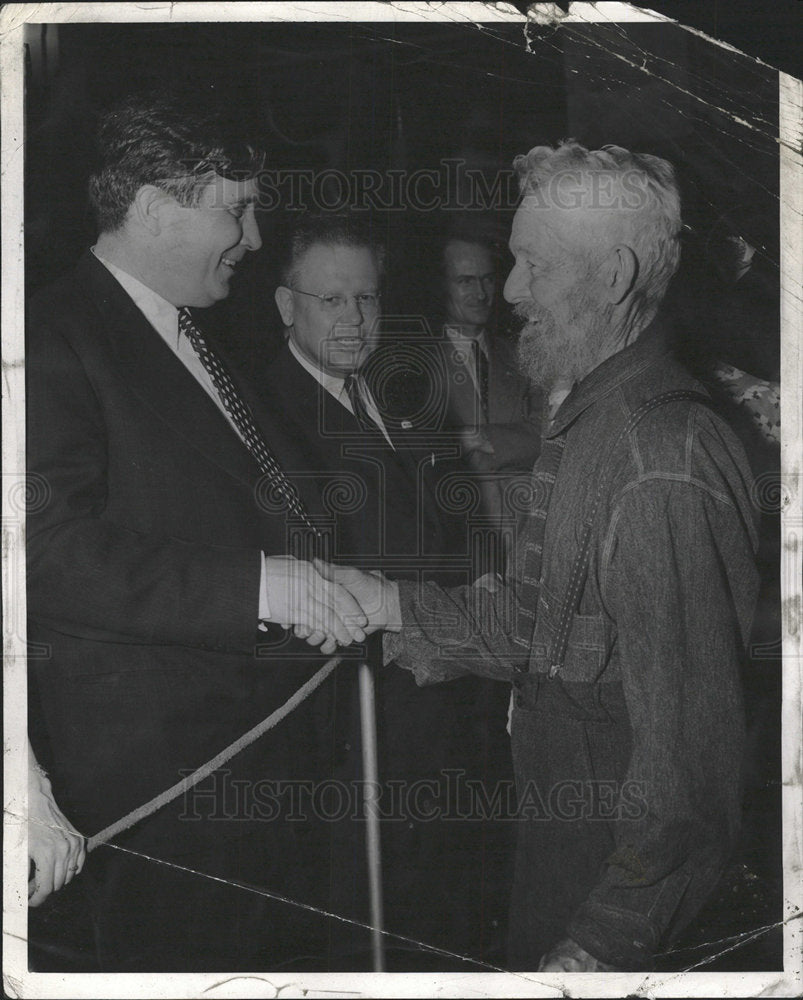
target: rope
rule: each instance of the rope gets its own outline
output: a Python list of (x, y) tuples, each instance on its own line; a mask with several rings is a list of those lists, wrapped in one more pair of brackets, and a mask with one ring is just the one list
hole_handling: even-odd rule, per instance
[(342, 660), (342, 656), (333, 656), (279, 708), (191, 774), (88, 839), (87, 852), (91, 851), (175, 799), (225, 764), (238, 753), (278, 724), (316, 689), (334, 670)]

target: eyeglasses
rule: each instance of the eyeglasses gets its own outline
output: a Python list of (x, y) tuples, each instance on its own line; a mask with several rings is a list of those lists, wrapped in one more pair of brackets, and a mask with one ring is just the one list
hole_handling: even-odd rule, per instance
[(361, 312), (370, 312), (378, 309), (381, 296), (377, 293), (362, 293), (352, 296), (347, 296), (340, 294), (330, 294), (312, 293), (295, 288), (290, 288), (293, 292), (316, 298), (320, 301), (325, 310), (334, 314), (344, 311), (349, 300), (353, 298)]

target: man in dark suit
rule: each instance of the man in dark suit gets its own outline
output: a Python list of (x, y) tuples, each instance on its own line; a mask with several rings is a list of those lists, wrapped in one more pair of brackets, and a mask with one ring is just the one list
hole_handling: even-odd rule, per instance
[[(256, 376), (263, 400), (274, 413), (274, 450), (311, 510), (323, 504), (329, 519), (328, 557), (338, 562), (394, 570), (407, 579), (469, 580), (474, 577), (466, 516), (449, 507), (445, 476), (454, 490), (470, 484), (471, 473), (455, 463), (455, 436), (434, 433), (423, 412), (401, 411), (389, 405), (395, 378), (404, 377), (403, 352), (395, 342), (380, 343), (380, 290), (385, 254), (371, 230), (352, 215), (305, 215), (295, 224), (276, 297), (287, 341), (269, 368)], [(402, 671), (383, 669), (380, 658), (376, 670), (382, 812), (386, 923), (388, 930), (479, 957), (493, 943), (493, 919), (501, 917), (506, 844), (498, 825), (446, 820), (448, 770), (464, 772), (462, 778), (490, 782), (509, 773), (503, 715), (498, 697), (495, 714), (489, 710), (491, 684), (465, 677), (442, 691), (421, 689)], [(356, 675), (341, 671), (337, 685), (315, 696), (322, 729), (332, 733), (332, 776), (347, 786), (361, 776)], [(357, 919), (366, 919), (362, 824), (351, 819), (332, 825), (331, 909)], [(390, 970), (426, 968), (422, 954), (390, 953)], [(352, 935), (337, 946), (346, 951), (367, 947), (368, 938)]]
[[(38, 760), (53, 774), (63, 810), (82, 833), (90, 836), (181, 779), (279, 706), (308, 678), (320, 660), (278, 626), (299, 623), (319, 634), (326, 650), (338, 639), (363, 638), (358, 607), (344, 592), (322, 582), (310, 563), (293, 559), (293, 536), (314, 533), (309, 516), (270, 455), (258, 402), (233, 383), (219, 352), (197, 327), (186, 307), (205, 307), (225, 298), (242, 259), (261, 245), (254, 213), (262, 158), (254, 149), (228, 144), (216, 123), (165, 99), (130, 100), (104, 117), (99, 135), (101, 162), (89, 186), (101, 235), (71, 273), (36, 296), (28, 309), (28, 454), (30, 474), (43, 484), (45, 499), (28, 517), (28, 597), (33, 735)], [(315, 905), (325, 878), (315, 823), (287, 823), (285, 810), (257, 809), (252, 792), (258, 780), (316, 777), (317, 736), (303, 707), (196, 790), (91, 853), (79, 882), (87, 890), (100, 970), (111, 971), (189, 971), (287, 967), (298, 956), (320, 956), (325, 922), (304, 910), (271, 900), (265, 891)]]
[(447, 360), (449, 395), (449, 419), (453, 425), (464, 429), (464, 445), (475, 468), (495, 472), (529, 471), (539, 453), (543, 403), (540, 392), (528, 384), (519, 369), (516, 342), (493, 328), (494, 307), (496, 300), (496, 270), (490, 245), (475, 231), (455, 228), (450, 234), (443, 247), (441, 278), (443, 321), (438, 326)]

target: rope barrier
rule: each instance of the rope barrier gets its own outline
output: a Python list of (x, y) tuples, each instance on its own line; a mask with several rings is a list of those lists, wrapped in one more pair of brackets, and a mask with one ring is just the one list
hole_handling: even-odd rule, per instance
[(334, 656), (329, 659), (315, 674), (280, 707), (206, 763), (202, 765), (191, 774), (97, 833), (87, 840), (87, 852), (91, 851), (175, 799), (211, 774), (265, 733), (272, 729), (319, 687), (341, 662), (342, 656)]

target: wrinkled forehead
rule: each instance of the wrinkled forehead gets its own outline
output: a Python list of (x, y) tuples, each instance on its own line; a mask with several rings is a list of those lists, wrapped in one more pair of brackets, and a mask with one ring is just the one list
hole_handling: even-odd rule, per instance
[(547, 255), (566, 251), (576, 252), (585, 250), (601, 242), (617, 241), (629, 232), (634, 219), (632, 209), (628, 218), (626, 209), (617, 206), (595, 205), (582, 201), (560, 204), (536, 194), (525, 196), (515, 214), (511, 230), (510, 249), (514, 254), (527, 251)]

